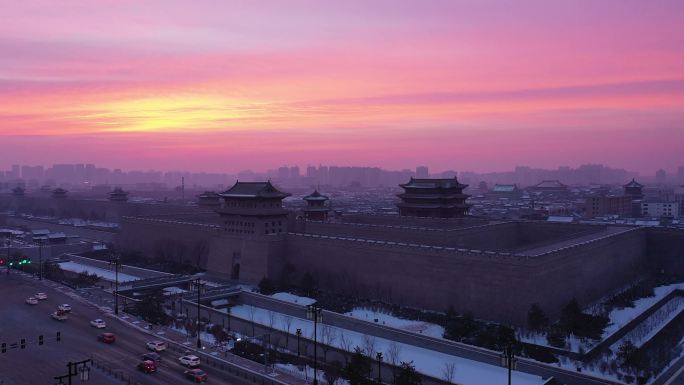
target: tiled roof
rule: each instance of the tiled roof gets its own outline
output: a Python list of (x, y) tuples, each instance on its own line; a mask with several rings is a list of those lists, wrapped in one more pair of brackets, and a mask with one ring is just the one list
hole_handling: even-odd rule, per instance
[(279, 191), (269, 181), (265, 182), (241, 182), (237, 181), (231, 188), (219, 195), (225, 198), (269, 198), (282, 199), (292, 194)]

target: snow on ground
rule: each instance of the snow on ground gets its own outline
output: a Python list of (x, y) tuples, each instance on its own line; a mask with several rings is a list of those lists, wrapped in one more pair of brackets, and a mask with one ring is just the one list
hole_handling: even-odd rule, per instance
[(442, 338), (444, 333), (444, 328), (438, 325), (422, 321), (403, 319), (388, 313), (369, 309), (359, 308), (355, 308), (350, 312), (344, 314), (346, 315), (355, 318), (377, 323), (390, 327), (421, 334), (436, 338)]
[[(314, 376), (314, 369), (307, 365), (305, 368), (302, 368), (292, 364), (282, 364), (276, 363), (274, 367), (284, 372), (286, 372), (296, 377), (307, 380), (309, 379), (313, 380)], [(323, 371), (319, 370), (316, 376), (320, 384), (321, 383), (328, 384)], [(341, 378), (338, 378), (333, 385), (349, 385), (349, 382)]]
[[(92, 266), (80, 264), (75, 262), (63, 262), (59, 264), (60, 268), (66, 271), (69, 271), (77, 273), (85, 272), (89, 274), (94, 274), (103, 279), (109, 281), (115, 281), (116, 277), (114, 271), (104, 269)], [(118, 277), (120, 283), (125, 282), (138, 280), (141, 278), (127, 274), (119, 272)]]
[(168, 288), (164, 288), (163, 291), (165, 294), (170, 295), (184, 293), (188, 292), (189, 291), (176, 287), (166, 287)]
[[(375, 352), (382, 352), (387, 361), (392, 355), (389, 351), (399, 349), (396, 362), (405, 361), (412, 361), (419, 372), (437, 378), (442, 378), (446, 363), (455, 363), (455, 369), (454, 382), (465, 385), (487, 385), (506, 382), (508, 372), (505, 368), (486, 364), (471, 360), (381, 338), (365, 335), (361, 333), (324, 324), (318, 327), (318, 336), (319, 342), (347, 350), (353, 350), (357, 345), (366, 351), (369, 345), (373, 352), (370, 356), (375, 356)], [(247, 305), (240, 305), (231, 308), (231, 315), (237, 317), (260, 324), (287, 331), (286, 320), (291, 319), (290, 332), (300, 328), (305, 336), (313, 337), (314, 322)], [(543, 384), (544, 380), (540, 377), (521, 372), (513, 371), (513, 382), (517, 385), (536, 385)]]
[(639, 324), (623, 337), (611, 346), (612, 351), (616, 351), (623, 342), (629, 340), (638, 347), (640, 347), (652, 338), (665, 326), (684, 310), (684, 297), (678, 296), (673, 298)]
[(284, 292), (280, 292), (272, 295), (269, 297), (283, 301), (297, 304), (305, 306), (312, 304), (316, 302), (316, 300), (308, 297), (298, 296), (290, 293)]
[(675, 284), (657, 287), (654, 290), (654, 296), (641, 299), (634, 301), (634, 307), (632, 308), (614, 309), (609, 315), (611, 323), (604, 331), (603, 338), (607, 338), (660, 300), (676, 289), (684, 289), (684, 283)]
[[(600, 342), (606, 339), (649, 308), (673, 291), (677, 289), (684, 289), (684, 283), (678, 283), (654, 288), (654, 297), (642, 298), (634, 301), (634, 307), (627, 307), (619, 309), (614, 309), (607, 315), (610, 319), (610, 323), (604, 330), (601, 340), (581, 339), (572, 335), (568, 339), (568, 350), (575, 352), (579, 352), (581, 346), (584, 351), (588, 351)], [(522, 330), (519, 333), (519, 339), (522, 341), (544, 346), (550, 346), (545, 335)], [(661, 328), (658, 328), (649, 338), (651, 338)], [(660, 309), (653, 314), (661, 313)], [(668, 307), (665, 304), (661, 309)], [(668, 313), (673, 317), (677, 315)], [(647, 341), (649, 339), (644, 339), (642, 343)], [(638, 325), (635, 329), (639, 329)]]

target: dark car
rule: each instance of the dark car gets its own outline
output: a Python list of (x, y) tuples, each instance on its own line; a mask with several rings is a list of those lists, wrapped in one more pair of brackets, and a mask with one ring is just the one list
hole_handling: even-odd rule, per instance
[(154, 352), (150, 352), (142, 355), (142, 358), (144, 361), (147, 360), (155, 362), (161, 362), (162, 358), (160, 354)]
[(189, 369), (191, 370), (186, 370), (184, 373), (186, 377), (187, 378), (199, 383), (202, 382), (206, 382), (208, 378), (208, 377), (207, 373), (200, 369)]
[(138, 364), (138, 369), (148, 374), (153, 373), (157, 371), (157, 365), (154, 361), (150, 360), (145, 360)]
[(114, 343), (116, 339), (114, 334), (112, 333), (103, 333), (99, 335), (98, 336), (98, 340), (105, 343)]

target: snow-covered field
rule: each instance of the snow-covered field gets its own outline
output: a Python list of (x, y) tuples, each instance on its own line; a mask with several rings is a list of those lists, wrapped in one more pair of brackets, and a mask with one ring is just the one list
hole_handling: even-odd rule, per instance
[(350, 312), (344, 314), (346, 315), (355, 318), (384, 325), (390, 327), (421, 334), (436, 338), (442, 338), (444, 333), (444, 328), (438, 325), (421, 321), (404, 319), (392, 315), (388, 313), (375, 310), (359, 308), (355, 308)]
[[(392, 362), (391, 357), (396, 356), (395, 362), (406, 361), (412, 361), (419, 372), (437, 378), (443, 378), (446, 365), (454, 363), (455, 367), (453, 381), (463, 385), (487, 385), (506, 382), (508, 372), (505, 368), (486, 364), (442, 353), (419, 347), (363, 334), (353, 331), (323, 324), (318, 327), (318, 342), (350, 351), (358, 346), (372, 357), (378, 352), (382, 352), (387, 362)], [(302, 329), (303, 334), (313, 338), (313, 322), (260, 308), (247, 305), (241, 305), (231, 308), (231, 316), (237, 317), (260, 324), (287, 331), (288, 321), (290, 333), (298, 328)], [(543, 384), (544, 380), (540, 377), (513, 371), (513, 382), (517, 385), (534, 385)]]
[[(94, 274), (103, 279), (109, 281), (115, 281), (115, 272), (110, 270), (106, 270), (101, 268), (81, 264), (74, 262), (63, 262), (59, 264), (60, 268), (66, 271), (78, 273), (85, 272), (89, 274)], [(141, 278), (127, 274), (119, 272), (118, 277), (120, 283), (125, 282), (138, 280)]]
[(684, 297), (678, 296), (670, 300), (651, 315), (614, 344), (610, 347), (615, 352), (623, 342), (628, 340), (638, 347), (640, 347), (645, 343), (656, 335), (660, 330), (677, 316), (684, 310)]

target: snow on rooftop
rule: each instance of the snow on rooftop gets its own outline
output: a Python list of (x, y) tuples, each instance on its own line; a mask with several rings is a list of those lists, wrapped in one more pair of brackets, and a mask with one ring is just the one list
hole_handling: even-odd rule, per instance
[[(115, 272), (111, 270), (107, 270), (100, 268), (92, 266), (80, 264), (75, 262), (63, 262), (58, 265), (64, 270), (69, 271), (77, 273), (85, 272), (89, 274), (94, 274), (103, 279), (109, 281), (115, 281), (116, 277)], [(127, 274), (119, 272), (118, 277), (120, 283), (130, 281), (138, 280), (141, 278)]]
[(290, 293), (284, 292), (280, 292), (272, 295), (270, 297), (286, 302), (298, 304), (303, 306), (310, 305), (316, 302), (316, 300), (308, 297), (298, 296)]

